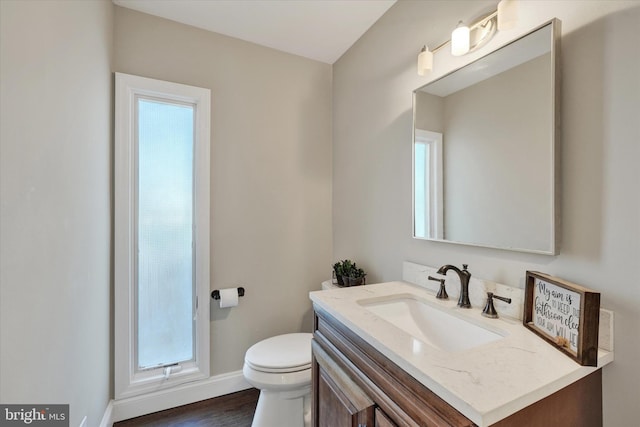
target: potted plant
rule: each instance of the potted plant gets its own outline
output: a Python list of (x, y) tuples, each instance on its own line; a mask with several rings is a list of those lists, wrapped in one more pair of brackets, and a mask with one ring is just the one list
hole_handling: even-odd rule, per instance
[(357, 267), (356, 263), (348, 259), (346, 260), (341, 260), (333, 265), (333, 273), (339, 286), (352, 286), (364, 284), (364, 278), (366, 274), (363, 269)]

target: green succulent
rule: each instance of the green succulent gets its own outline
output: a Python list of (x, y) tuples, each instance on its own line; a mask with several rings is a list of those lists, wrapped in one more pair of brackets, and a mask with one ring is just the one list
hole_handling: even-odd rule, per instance
[(338, 262), (333, 265), (333, 269), (337, 277), (338, 276), (342, 276), (346, 277), (357, 278), (364, 277), (366, 274), (363, 269), (357, 267), (356, 263), (352, 261), (347, 259), (348, 260), (342, 260)]

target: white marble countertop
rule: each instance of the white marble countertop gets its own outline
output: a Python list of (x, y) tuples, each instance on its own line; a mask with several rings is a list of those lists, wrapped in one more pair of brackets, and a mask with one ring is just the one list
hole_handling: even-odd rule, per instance
[[(395, 363), (480, 427), (488, 426), (557, 391), (613, 361), (613, 353), (600, 349), (598, 353), (598, 367), (585, 367), (578, 364), (523, 326), (520, 320), (507, 318), (489, 319), (481, 316), (481, 310), (476, 307), (469, 309), (456, 308), (456, 300), (436, 300), (432, 292), (416, 285), (398, 281), (370, 285), (311, 292), (310, 297), (314, 304), (329, 313)], [(399, 328), (373, 314), (357, 302), (364, 299), (397, 295), (408, 294), (434, 303), (491, 330), (499, 330), (504, 338), (469, 350), (446, 352), (424, 344)]]

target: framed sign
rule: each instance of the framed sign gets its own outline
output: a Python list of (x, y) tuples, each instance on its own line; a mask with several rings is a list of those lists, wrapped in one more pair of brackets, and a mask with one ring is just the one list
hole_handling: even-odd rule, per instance
[(600, 294), (575, 284), (542, 273), (527, 271), (526, 276), (524, 309), (523, 322), (524, 326), (543, 338), (564, 353), (582, 365), (591, 366), (597, 366)]

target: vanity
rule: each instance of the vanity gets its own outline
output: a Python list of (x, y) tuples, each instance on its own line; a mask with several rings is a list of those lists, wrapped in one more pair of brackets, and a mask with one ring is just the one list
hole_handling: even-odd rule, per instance
[[(437, 300), (432, 291), (410, 283), (400, 281), (311, 293), (315, 313), (312, 372), (313, 379), (312, 424), (317, 427), (371, 426), (602, 426), (602, 367), (613, 360), (613, 353), (599, 349), (597, 367), (581, 366), (526, 329), (519, 320), (508, 318), (489, 319), (481, 316), (481, 308), (463, 309), (456, 307), (455, 300)], [(442, 313), (442, 318), (424, 318), (429, 312)], [(427, 323), (412, 326), (410, 316)]]

